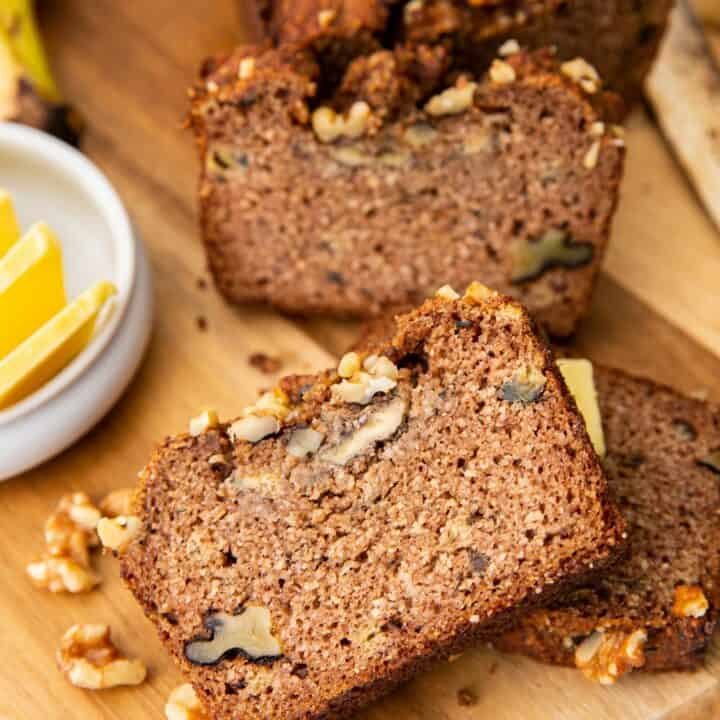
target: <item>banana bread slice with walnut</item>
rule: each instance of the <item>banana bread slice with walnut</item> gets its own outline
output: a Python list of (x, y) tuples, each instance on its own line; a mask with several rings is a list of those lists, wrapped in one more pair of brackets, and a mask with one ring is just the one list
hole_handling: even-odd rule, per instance
[(569, 335), (587, 308), (608, 237), (623, 168), (624, 144), (616, 129), (602, 121), (602, 109), (612, 98), (562, 74), (549, 53), (518, 53), (494, 63), (484, 80), (448, 74), (449, 58), (442, 46), (401, 47), (356, 58), (331, 90), (313, 52), (285, 47), (274, 50), (243, 48), (206, 66), (206, 77), (193, 93), (191, 117), (201, 156), (200, 204), (201, 224), (209, 265), (220, 291), (233, 302), (266, 301), (287, 312), (366, 316), (380, 314), (386, 307), (416, 304), (440, 285), (465, 286), (476, 278), (519, 299), (553, 335)]
[(647, 670), (691, 669), (700, 665), (717, 620), (720, 595), (720, 407), (685, 397), (668, 388), (629, 375), (621, 371), (597, 368), (595, 374), (608, 451), (604, 463), (608, 479), (628, 524), (629, 550), (627, 558), (562, 600), (527, 615), (517, 628), (499, 638), (495, 644), (501, 649), (528, 654), (544, 661), (579, 666), (588, 677), (609, 685), (625, 671), (637, 667)]
[(624, 528), (581, 420), (547, 348), (519, 304), (474, 283), (462, 299), (448, 288), (417, 310), (399, 318), (394, 338), (372, 355), (349, 353), (335, 370), (308, 377), (287, 379), (231, 424), (214, 424), (212, 414), (190, 434), (165, 440), (141, 474), (140, 529), (121, 560), (122, 575), (214, 718), (332, 718), (345, 716), (437, 659), (445, 658), (507, 622), (520, 609), (547, 599), (590, 571), (606, 567), (622, 549)]

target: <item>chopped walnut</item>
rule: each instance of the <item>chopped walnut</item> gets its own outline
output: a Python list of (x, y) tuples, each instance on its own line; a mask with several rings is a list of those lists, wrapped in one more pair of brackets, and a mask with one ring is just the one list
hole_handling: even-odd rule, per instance
[(600, 138), (604, 135), (605, 131), (605, 123), (601, 121), (597, 121), (592, 123), (590, 130), (591, 137)]
[(605, 685), (612, 685), (624, 674), (634, 668), (642, 667), (645, 662), (643, 649), (648, 636), (644, 629), (639, 629), (630, 633), (618, 631), (595, 631), (578, 646), (575, 651), (575, 664), (587, 678)]
[(515, 54), (519, 52), (521, 48), (517, 40), (513, 39), (508, 39), (502, 44), (498, 50), (498, 54), (502, 57), (506, 57)]
[(99, 509), (93, 505), (86, 493), (77, 492), (62, 497), (55, 512), (46, 521), (44, 532), (47, 549), (50, 555), (61, 557), (70, 557), (84, 566), (89, 564), (89, 548), (97, 546), (98, 542), (95, 530), (97, 523), (101, 516)]
[(197, 416), (190, 419), (189, 426), (189, 432), (191, 436), (198, 436), (205, 432), (209, 429), (215, 427), (219, 424), (219, 420), (216, 410), (209, 409), (202, 412)]
[(449, 285), (444, 285), (436, 291), (435, 296), (436, 298), (440, 298), (445, 300), (452, 301), (459, 299), (460, 295)]
[(118, 554), (124, 553), (130, 543), (140, 530), (142, 526), (141, 520), (136, 516), (130, 515), (128, 516), (119, 516), (112, 518), (102, 518), (98, 524), (98, 534), (103, 547), (107, 548)]
[(317, 19), (319, 27), (323, 29), (327, 29), (334, 21), (336, 17), (337, 13), (334, 9), (327, 9), (320, 11), (317, 15)]
[(133, 511), (135, 492), (134, 488), (127, 487), (115, 490), (106, 495), (100, 503), (99, 508), (103, 516), (111, 518), (123, 515), (131, 515)]
[(583, 159), (583, 164), (586, 169), (594, 169), (597, 165), (599, 157), (601, 145), (599, 140), (595, 140), (592, 144)]
[(323, 434), (311, 428), (299, 428), (292, 433), (287, 445), (287, 452), (294, 457), (302, 458), (315, 453), (319, 448), (322, 443), (324, 438)]
[(324, 106), (317, 108), (312, 115), (312, 124), (314, 132), (320, 141), (324, 143), (330, 143), (342, 137), (356, 138), (361, 137), (365, 132), (371, 114), (370, 107), (365, 101), (356, 101), (350, 108), (346, 116), (339, 115), (331, 108)]
[(241, 412), (241, 418), (232, 423), (228, 430), (228, 434), (234, 442), (241, 440), (253, 443), (257, 442), (270, 435), (277, 433), (280, 429), (283, 421), (290, 412), (290, 405), (289, 398), (281, 388), (277, 388), (263, 394), (254, 405), (246, 408)]
[(238, 76), (240, 80), (249, 79), (252, 75), (255, 68), (255, 58), (251, 57), (246, 57), (241, 60), (238, 67)]
[(673, 615), (681, 617), (692, 617), (696, 618), (703, 617), (709, 608), (709, 602), (702, 589), (698, 586), (679, 585), (675, 589), (675, 595), (672, 610)]
[(27, 564), (26, 571), (31, 580), (37, 587), (46, 589), (54, 593), (66, 592), (73, 593), (80, 593), (89, 591), (99, 584), (99, 577), (86, 566), (69, 557), (58, 557), (46, 555), (43, 559)]
[(489, 71), (489, 76), (492, 82), (498, 84), (508, 84), (514, 82), (516, 79), (516, 73), (513, 67), (507, 61), (496, 59), (493, 61)]
[(165, 715), (167, 720), (209, 720), (209, 716), (206, 713), (193, 687), (189, 682), (174, 689), (169, 695), (167, 704), (165, 706)]
[(589, 94), (593, 94), (597, 92), (600, 86), (601, 81), (598, 72), (592, 65), (582, 58), (576, 58), (561, 64), (561, 72), (566, 76), (578, 84)]
[(340, 403), (354, 403), (365, 405), (369, 403), (376, 394), (388, 392), (397, 386), (398, 368), (386, 357), (370, 356), (359, 366), (359, 356), (355, 353), (349, 353), (341, 359), (338, 369), (339, 374), (344, 378), (340, 382), (332, 386), (331, 393), (334, 401)]
[(458, 85), (448, 88), (442, 92), (432, 97), (426, 104), (424, 108), (427, 113), (432, 116), (455, 115), (463, 112), (472, 106), (475, 92), (477, 84), (473, 82), (467, 82), (463, 85)]
[(464, 299), (471, 301), (469, 302), (480, 304), (489, 299), (498, 295), (497, 292), (478, 282), (472, 282), (467, 288), (464, 295)]
[(339, 443), (324, 450), (320, 454), (321, 459), (336, 465), (344, 465), (371, 447), (377, 442), (387, 440), (395, 434), (402, 423), (407, 412), (407, 403), (403, 398), (397, 397), (387, 404), (382, 406), (367, 417), (362, 424)]
[(124, 685), (136, 685), (143, 682), (147, 672), (144, 663), (139, 660), (130, 660), (121, 656), (111, 640), (109, 626), (102, 624), (78, 624), (69, 628), (62, 638), (56, 656), (59, 667), (71, 684), (82, 688), (95, 690)]

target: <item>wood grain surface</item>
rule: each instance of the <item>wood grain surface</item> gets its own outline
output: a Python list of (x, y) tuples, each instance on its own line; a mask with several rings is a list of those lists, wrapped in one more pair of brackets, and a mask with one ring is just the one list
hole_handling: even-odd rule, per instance
[[(98, 498), (113, 488), (131, 485), (157, 439), (186, 428), (189, 417), (205, 406), (215, 407), (228, 418), (275, 379), (248, 364), (251, 353), (263, 352), (282, 361), (282, 374), (328, 365), (357, 334), (357, 325), (319, 320), (297, 322), (261, 308), (229, 308), (210, 287), (196, 228), (194, 195), (196, 167), (192, 138), (181, 129), (186, 90), (202, 57), (233, 44), (243, 35), (236, 5), (229, 0), (170, 2), (166, 0), (47, 0), (42, 4), (42, 21), (60, 83), (88, 120), (84, 151), (106, 172), (124, 199), (147, 246), (154, 274), (157, 306), (152, 344), (136, 380), (108, 417), (74, 447), (39, 468), (0, 486), (0, 618), (0, 719), (25, 720), (162, 718), (166, 695), (182, 680), (162, 649), (153, 630), (118, 579), (115, 560), (98, 556), (95, 561), (103, 579), (100, 589), (82, 596), (55, 596), (31, 588), (23, 569), (42, 549), (42, 524), (62, 493), (83, 489)], [(571, 346), (597, 361), (616, 365), (720, 401), (720, 236), (707, 218), (650, 118), (639, 108), (630, 119), (627, 175), (608, 259), (590, 314)], [(681, 719), (717, 717), (720, 712), (720, 654), (714, 646), (705, 669), (694, 674), (632, 675), (610, 689), (590, 685), (576, 671), (546, 667), (521, 657), (503, 656), (483, 647), (469, 652), (460, 659), (419, 678), (361, 715), (378, 720), (540, 719)], [(83, 622), (108, 622), (121, 649), (148, 662), (150, 677), (142, 687), (89, 693), (69, 686), (54, 665), (54, 653), (60, 637), (69, 624)], [(457, 700), (461, 688), (476, 702), (465, 706)]]

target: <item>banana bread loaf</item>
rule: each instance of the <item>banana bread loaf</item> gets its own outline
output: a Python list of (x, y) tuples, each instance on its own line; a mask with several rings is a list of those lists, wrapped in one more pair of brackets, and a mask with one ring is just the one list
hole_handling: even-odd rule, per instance
[(292, 42), (332, 49), (333, 63), (343, 63), (355, 55), (383, 45), (390, 46), (404, 42), (441, 43), (452, 49), (455, 65), (478, 73), (488, 64), (503, 42), (513, 38), (532, 49), (555, 46), (561, 59), (566, 60), (583, 57), (595, 67), (609, 88), (621, 94), (629, 107), (640, 97), (644, 78), (649, 70), (664, 32), (673, 0), (468, 0), (427, 0), (359, 2), (355, 0), (271, 0), (265, 4), (267, 34), (277, 43)]
[(636, 666), (646, 670), (693, 669), (700, 664), (717, 620), (720, 591), (720, 408), (681, 395), (671, 389), (612, 370), (596, 368), (596, 378), (607, 446), (604, 463), (610, 484), (629, 527), (629, 555), (606, 574), (542, 610), (528, 614), (517, 628), (501, 636), (495, 644), (500, 649), (527, 654), (547, 662), (579, 666), (589, 678), (610, 684), (624, 671)]
[(121, 558), (122, 575), (214, 719), (341, 718), (427, 665), (498, 629), (520, 609), (547, 599), (589, 572), (602, 569), (622, 551), (625, 526), (609, 497), (601, 466), (550, 354), (521, 306), (474, 283), (462, 299), (447, 287), (419, 309), (399, 318), (393, 339), (377, 355), (347, 354), (335, 371), (287, 379), (231, 424), (214, 424), (211, 415), (190, 434), (168, 439), (159, 447), (141, 475), (139, 496), (141, 528)]
[(219, 290), (233, 302), (266, 301), (287, 312), (366, 316), (380, 314), (385, 307), (415, 304), (443, 283), (463, 287), (476, 278), (521, 300), (553, 335), (569, 335), (588, 306), (616, 204), (624, 154), (619, 130), (601, 120), (613, 98), (589, 86), (580, 66), (572, 78), (560, 72), (550, 53), (515, 53), (494, 63), (488, 76), (480, 80), (450, 72), (450, 58), (442, 46), (401, 47), (355, 58), (335, 85), (329, 87), (316, 52), (283, 46), (277, 49), (245, 48), (206, 64), (204, 78), (193, 93), (191, 117), (201, 157), (200, 214), (209, 265)]

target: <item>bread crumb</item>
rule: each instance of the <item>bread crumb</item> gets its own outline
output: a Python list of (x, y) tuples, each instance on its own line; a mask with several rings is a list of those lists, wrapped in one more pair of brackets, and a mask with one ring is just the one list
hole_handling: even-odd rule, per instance
[(465, 687), (459, 689), (457, 692), (457, 701), (460, 706), (465, 707), (470, 707), (476, 705), (478, 701), (478, 697), (475, 691), (470, 688)]
[(207, 319), (201, 315), (196, 317), (196, 325), (199, 331), (204, 332), (208, 329), (208, 324)]
[(248, 364), (252, 367), (258, 370), (264, 374), (274, 374), (280, 371), (283, 365), (281, 358), (270, 356), (263, 352), (257, 352), (251, 354), (248, 358)]

